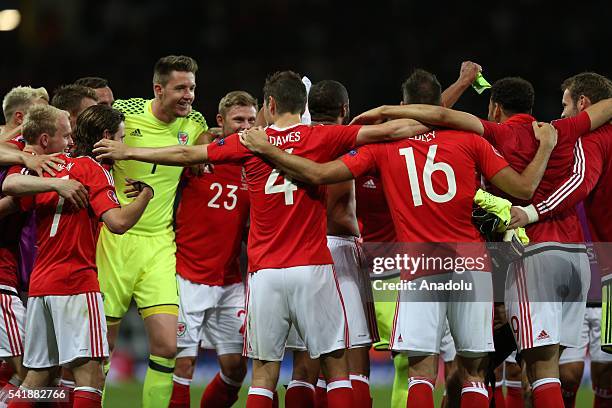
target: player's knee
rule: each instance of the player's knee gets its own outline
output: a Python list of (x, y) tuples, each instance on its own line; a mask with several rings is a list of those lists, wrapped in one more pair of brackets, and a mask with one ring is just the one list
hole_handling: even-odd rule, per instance
[(518, 364), (514, 363), (506, 363), (505, 372), (506, 379), (510, 381), (521, 381), (522, 377), (522, 370), (520, 366)]
[(151, 354), (160, 357), (168, 359), (173, 359), (176, 357), (177, 351), (176, 343), (168, 342), (159, 343), (151, 345)]
[(247, 372), (246, 361), (244, 363), (242, 362), (221, 366), (221, 370), (223, 375), (237, 382), (242, 382), (245, 377)]
[(560, 366), (559, 372), (561, 384), (564, 389), (576, 389), (580, 386), (581, 382), (582, 374), (582, 370), (578, 368), (570, 366), (569, 364), (565, 364)]

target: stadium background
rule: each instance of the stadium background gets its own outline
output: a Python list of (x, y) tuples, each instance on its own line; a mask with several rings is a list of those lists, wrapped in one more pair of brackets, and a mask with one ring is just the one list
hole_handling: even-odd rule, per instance
[[(590, 1), (577, 3), (518, 0), (511, 2), (459, 2), (382, 0), (375, 2), (330, 2), (323, 0), (295, 0), (176, 2), (156, 0), (111, 0), (94, 2), (74, 0), (0, 0), (0, 9), (19, 9), (22, 21), (14, 31), (0, 31), (3, 57), (0, 61), (0, 95), (17, 85), (45, 86), (49, 91), (82, 76), (101, 76), (109, 79), (116, 98), (151, 97), (152, 66), (159, 57), (168, 54), (185, 54), (195, 57), (199, 64), (195, 107), (213, 124), (218, 101), (228, 90), (245, 89), (260, 99), (264, 77), (275, 70), (290, 69), (309, 76), (313, 81), (330, 78), (343, 82), (349, 90), (353, 114), (384, 103), (397, 103), (400, 98), (400, 84), (413, 68), (420, 67), (435, 72), (444, 88), (455, 81), (462, 60), (470, 59), (483, 65), (485, 77), (491, 81), (510, 75), (518, 75), (530, 80), (536, 89), (535, 115), (543, 120), (555, 119), (561, 110), (559, 84), (569, 75), (586, 70), (592, 70), (610, 77), (610, 47), (612, 7), (606, 1)], [(147, 350), (142, 325), (136, 313), (126, 317), (111, 374), (113, 406), (136, 406), (140, 397), (138, 381), (142, 378)], [(372, 378), (376, 392), (377, 406), (384, 406), (392, 376), (387, 356), (376, 352)], [(468, 91), (455, 107), (486, 116), (487, 98)], [(206, 354), (205, 363), (197, 367), (196, 382), (207, 381), (215, 372), (213, 354)], [(590, 393), (583, 390), (579, 397), (579, 406), (589, 406)]]

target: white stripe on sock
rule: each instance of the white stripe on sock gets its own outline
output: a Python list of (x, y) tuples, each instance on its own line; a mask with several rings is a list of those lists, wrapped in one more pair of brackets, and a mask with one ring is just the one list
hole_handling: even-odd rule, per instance
[(181, 377), (179, 377), (173, 374), (173, 382), (186, 386), (190, 386), (192, 379), (185, 378)]
[(522, 384), (521, 381), (517, 381), (505, 380), (505, 383), (506, 387), (511, 388), (522, 388)]
[(238, 382), (224, 375), (220, 370), (219, 375), (221, 380), (228, 385), (231, 386), (239, 388), (242, 386), (242, 382)]
[(547, 384), (554, 383), (561, 384), (560, 380), (557, 378), (543, 378), (538, 380), (537, 380), (532, 383), (532, 390), (534, 390), (534, 392), (537, 387)]
[(102, 394), (102, 390), (97, 389), (92, 387), (84, 386), (82, 387), (76, 387), (74, 390), (75, 392), (80, 391), (92, 393), (99, 395), (101, 398)]
[(340, 388), (348, 388), (352, 389), (352, 386), (350, 380), (337, 380), (327, 384), (327, 392), (329, 392), (335, 389)]
[(251, 394), (263, 396), (268, 398), (273, 399), (273, 392), (270, 390), (264, 388), (254, 387), (250, 387), (248, 392), (249, 396)]
[(315, 386), (307, 382), (298, 380), (291, 380), (288, 385), (287, 388), (288, 389), (296, 387), (303, 387), (311, 389), (313, 391), (315, 390)]
[(316, 387), (322, 388), (326, 388), (327, 386), (326, 380), (319, 378), (317, 382)]
[(348, 376), (351, 381), (359, 381), (365, 383), (369, 385), (369, 381), (368, 377), (361, 375), (354, 375), (352, 374)]

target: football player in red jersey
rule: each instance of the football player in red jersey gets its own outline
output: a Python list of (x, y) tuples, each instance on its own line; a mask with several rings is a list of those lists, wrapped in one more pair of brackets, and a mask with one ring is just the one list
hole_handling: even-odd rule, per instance
[[(181, 198), (176, 217), (177, 273), (180, 300), (177, 334), (177, 358), (173, 379), (173, 390), (169, 407), (190, 407), (189, 386), (192, 379), (199, 347), (216, 349), (220, 371), (208, 385), (201, 398), (201, 406), (230, 407), (236, 400), (247, 369), (246, 358), (242, 356), (245, 307), (245, 288), (239, 266), (239, 259), (243, 237), (247, 227), (249, 207), (249, 196), (241, 164), (227, 163), (204, 168), (203, 174), (195, 175), (189, 168), (184, 171)], [(253, 126), (257, 112), (257, 101), (245, 91), (232, 91), (221, 99), (216, 120), (222, 131), (219, 137), (223, 138)]]
[[(593, 242), (612, 242), (612, 229), (609, 220), (609, 204), (612, 200), (612, 125), (608, 123), (580, 138), (574, 149), (574, 163), (572, 173), (555, 188), (549, 196), (537, 201), (527, 209), (513, 208), (514, 217), (511, 227), (526, 225), (529, 222), (554, 218), (583, 201), (588, 221), (588, 235)], [(605, 333), (600, 302), (588, 303), (581, 332), (581, 343), (579, 347), (566, 349), (561, 353), (559, 371), (565, 406), (566, 408), (575, 406), (576, 394), (581, 382), (584, 368), (584, 358), (588, 347), (591, 360), (591, 372), (592, 384), (595, 395), (595, 406), (604, 406), (612, 401), (612, 355), (602, 352), (600, 332)], [(571, 77), (564, 81), (561, 87), (563, 91), (562, 102), (563, 108), (562, 117), (575, 117), (594, 104), (606, 98), (612, 98), (612, 82), (607, 78), (596, 73), (586, 72)], [(604, 248), (598, 252), (596, 247), (596, 254), (602, 274), (603, 282), (609, 282), (611, 261)]]
[[(108, 355), (103, 307), (95, 266), (95, 243), (99, 218), (115, 233), (123, 233), (136, 223), (153, 195), (152, 189), (141, 183), (131, 182), (135, 202), (122, 208), (118, 204), (111, 175), (89, 156), (76, 157), (60, 156), (65, 162), (57, 170), (56, 178), (79, 181), (89, 192), (88, 207), (77, 208), (54, 192), (48, 192), (52, 179), (29, 176), (21, 166), (12, 168), (3, 185), (3, 192), (20, 197), (20, 205), (24, 210), (35, 208), (37, 212), (37, 245), (39, 250), (30, 282), (28, 307), (26, 319), (26, 338), (23, 365), (30, 369), (21, 387), (26, 390), (47, 385), (56, 366), (70, 366), (73, 370), (76, 382), (74, 407), (101, 407), (101, 391), (104, 381), (102, 362)], [(25, 120), (23, 134), (29, 145), (63, 150), (67, 147), (71, 132), (68, 114), (50, 105), (32, 108)], [(32, 402), (13, 400), (9, 406), (34, 406)], [(90, 152), (94, 141), (90, 140), (88, 148)], [(56, 333), (49, 339), (48, 332)], [(80, 148), (87, 149), (82, 143)]]
[[(574, 207), (567, 207), (565, 211), (540, 223), (534, 224), (526, 230), (533, 244), (524, 257), (524, 268), (510, 268), (505, 297), (509, 320), (512, 325), (518, 347), (528, 367), (527, 373), (533, 389), (535, 400), (542, 406), (560, 406), (562, 402), (558, 370), (559, 346), (576, 346), (579, 340), (580, 328), (586, 305), (586, 293), (589, 287), (590, 273), (581, 227)], [(533, 88), (530, 83), (520, 78), (504, 78), (493, 84), (489, 107), (489, 121), (481, 120), (467, 113), (431, 106), (414, 106), (380, 107), (363, 114), (357, 121), (366, 121), (400, 117), (417, 119), (433, 125), (472, 131), (486, 138), (506, 156), (514, 169), (523, 170), (537, 150), (539, 144), (533, 137), (533, 130), (530, 123), (535, 119), (531, 114), (534, 99)], [(533, 198), (537, 201), (544, 199), (552, 192), (558, 181), (568, 175), (570, 171), (568, 164), (573, 156), (574, 145), (580, 136), (608, 122), (612, 116), (612, 100), (607, 99), (588, 107), (577, 116), (558, 120), (552, 123), (559, 133), (559, 144), (552, 153), (550, 162), (541, 183), (536, 190)], [(543, 279), (554, 279), (569, 280), (575, 272), (579, 270), (581, 286), (574, 301), (565, 301), (558, 299), (558, 294), (546, 292), (557, 283), (542, 284)], [(518, 204), (526, 201), (510, 200)], [(554, 268), (555, 273), (550, 273), (550, 268)]]
[[(243, 133), (244, 142), (286, 172), (287, 176), (317, 184), (337, 182), (357, 177), (375, 169), (379, 172), (385, 186), (385, 194), (390, 205), (399, 241), (404, 242), (482, 242), (482, 238), (471, 222), (472, 200), (476, 191), (475, 174), (480, 172), (498, 186), (519, 197), (528, 198), (535, 190), (544, 172), (548, 158), (556, 142), (556, 132), (548, 125), (538, 125), (534, 122), (541, 144), (535, 159), (520, 175), (510, 168), (505, 160), (483, 139), (472, 133), (445, 130), (435, 131), (393, 143), (366, 146), (348, 154), (341, 159), (321, 165), (283, 152), (269, 143), (261, 132), (256, 130)], [(474, 302), (458, 301), (451, 297), (448, 301), (434, 302), (413, 302), (411, 291), (401, 291), (391, 348), (409, 353), (411, 374), (409, 404), (426, 407), (433, 406), (432, 394), (441, 329), (447, 316), (456, 345), (459, 368), (465, 381), (462, 392), (462, 405), (474, 407), (488, 406), (488, 395), (483, 383), (486, 353), (492, 351), (492, 296), (490, 285), (490, 275), (486, 269), (468, 274), (476, 281), (481, 300)], [(439, 85), (432, 75), (427, 90), (440, 95)], [(424, 168), (422, 189), (418, 168)], [(471, 324), (464, 324), (467, 315)]]
[[(271, 406), (273, 392), (275, 388), (289, 328), (294, 324), (303, 338), (312, 358), (321, 357), (322, 370), (326, 378), (335, 380), (328, 384), (328, 402), (330, 406), (346, 406), (353, 400), (344, 353), (347, 337), (344, 310), (332, 267), (332, 259), (326, 245), (325, 188), (298, 185), (242, 146), (235, 134), (203, 146), (181, 146), (153, 149), (128, 147), (105, 140), (99, 142), (95, 151), (98, 157), (118, 160), (133, 159), (169, 165), (190, 165), (200, 163), (244, 162), (251, 201), (251, 223), (249, 235), (249, 275), (247, 295), (247, 317), (244, 353), (254, 359), (253, 380), (247, 403), (248, 407)], [(264, 109), (267, 121), (274, 124), (267, 128), (270, 137), (278, 146), (319, 161), (329, 160), (358, 145), (414, 135), (427, 129), (419, 123), (412, 121), (392, 121), (379, 125), (358, 127), (344, 126), (305, 126), (300, 123), (300, 116), (305, 107), (306, 95), (305, 88), (298, 74), (285, 70), (269, 77), (264, 88)]]
[(44, 87), (34, 88), (27, 86), (19, 86), (12, 89), (3, 97), (2, 107), (4, 114), (6, 124), (0, 129), (0, 141), (8, 141), (18, 136), (21, 132), (21, 125), (28, 110), (32, 106), (38, 104), (49, 104), (49, 95)]

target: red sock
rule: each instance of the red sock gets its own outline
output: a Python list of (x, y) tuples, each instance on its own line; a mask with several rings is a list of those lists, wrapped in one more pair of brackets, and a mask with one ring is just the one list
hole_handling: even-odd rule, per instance
[(434, 384), (434, 380), (423, 377), (410, 377), (409, 380), (408, 390), (407, 407), (434, 408), (433, 392)]
[(370, 394), (369, 381), (368, 377), (361, 375), (350, 375), (351, 385), (352, 386), (355, 403), (355, 408), (372, 408), (372, 399)]
[(460, 408), (488, 408), (489, 404), (489, 399), (487, 389), (483, 382), (476, 382), (473, 381), (464, 383), (462, 388), (461, 395), (461, 399)]
[(574, 408), (575, 406), (576, 399), (578, 388), (577, 386), (571, 388), (562, 386), (561, 390), (563, 402), (564, 402), (564, 407), (567, 408)]
[(169, 403), (168, 408), (190, 408), (190, 386), (191, 380), (189, 379), (173, 376), (173, 387), (171, 397)]
[(612, 408), (612, 389), (608, 388), (603, 388), (593, 387), (594, 395), (594, 399), (593, 408)]
[(61, 379), (59, 385), (60, 389), (67, 393), (68, 397), (68, 401), (58, 401), (54, 403), (49, 403), (49, 406), (57, 408), (72, 408), (74, 404), (74, 390), (76, 385), (74, 381), (65, 380)]
[(543, 378), (545, 379), (536, 380), (532, 385), (532, 390), (533, 408), (564, 408), (562, 395), (561, 394), (561, 387), (559, 379), (553, 378)]
[(327, 385), (327, 403), (329, 408), (340, 408), (353, 407), (354, 403), (353, 392), (350, 380), (347, 378), (332, 379)]
[(10, 364), (9, 365), (6, 361), (2, 361), (0, 364), (0, 389), (1, 389), (6, 385), (13, 375), (14, 371)]
[(250, 387), (247, 399), (246, 408), (272, 408), (273, 406), (274, 395), (273, 391), (263, 388), (254, 387)]
[(207, 386), (201, 398), (200, 407), (204, 408), (230, 408), (238, 399), (238, 394), (240, 390), (241, 383), (238, 383), (226, 377), (221, 373), (217, 373), (213, 380)]
[(315, 388), (312, 384), (302, 381), (293, 380), (289, 383), (285, 397), (285, 408), (314, 408), (314, 396)]
[(497, 383), (496, 384), (494, 394), (495, 407), (498, 408), (506, 408), (506, 403), (503, 391), (503, 387), (501, 382)]
[(319, 378), (315, 390), (315, 401), (314, 408), (327, 408), (327, 384), (323, 378)]
[(520, 381), (506, 381), (507, 392), (506, 397), (506, 406), (514, 408), (524, 408), (524, 403), (522, 385)]
[(73, 408), (101, 408), (102, 392), (93, 388), (89, 387), (77, 387), (74, 391), (74, 401)]

